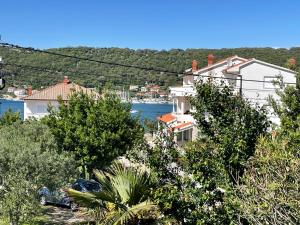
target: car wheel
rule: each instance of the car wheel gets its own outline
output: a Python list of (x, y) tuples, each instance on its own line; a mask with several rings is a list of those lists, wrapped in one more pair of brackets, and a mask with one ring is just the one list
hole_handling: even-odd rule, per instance
[(46, 205), (47, 204), (47, 200), (45, 195), (41, 195), (40, 198), (40, 204), (42, 205)]
[(72, 211), (76, 211), (78, 209), (78, 205), (76, 203), (72, 202), (70, 202), (70, 208)]

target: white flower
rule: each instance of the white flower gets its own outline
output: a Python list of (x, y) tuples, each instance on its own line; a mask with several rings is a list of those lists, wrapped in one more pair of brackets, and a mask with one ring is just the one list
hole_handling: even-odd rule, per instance
[(202, 188), (202, 184), (201, 186), (200, 183), (197, 182), (195, 186), (195, 188), (199, 189)]
[(179, 171), (178, 174), (179, 176), (183, 177), (184, 175), (184, 171)]
[(225, 190), (219, 187), (215, 190), (217, 190), (221, 192), (221, 193), (225, 193)]
[(215, 204), (216, 208), (218, 208), (223, 204), (219, 201), (217, 201)]
[(170, 169), (171, 167), (172, 169), (177, 167), (177, 164), (174, 162), (173, 161), (170, 165)]

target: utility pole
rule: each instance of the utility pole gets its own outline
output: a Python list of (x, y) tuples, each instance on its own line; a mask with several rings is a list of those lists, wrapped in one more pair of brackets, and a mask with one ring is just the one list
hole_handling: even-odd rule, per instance
[[(2, 58), (0, 55), (0, 90), (4, 89), (5, 85), (5, 81), (2, 77), (2, 71), (1, 73), (2, 65)], [(0, 44), (2, 41), (2, 36), (0, 33)]]
[(0, 55), (0, 90), (4, 89), (5, 85), (5, 81), (3, 77), (2, 79), (2, 71), (1, 73), (2, 65), (2, 58)]
[(243, 90), (242, 83), (242, 76), (240, 74), (240, 96), (242, 96), (242, 88)]
[(242, 84), (242, 75), (241, 74), (237, 74), (237, 75), (240, 79), (240, 86), (239, 84), (240, 88), (239, 86), (239, 93), (241, 97), (243, 92), (242, 89), (243, 89)]

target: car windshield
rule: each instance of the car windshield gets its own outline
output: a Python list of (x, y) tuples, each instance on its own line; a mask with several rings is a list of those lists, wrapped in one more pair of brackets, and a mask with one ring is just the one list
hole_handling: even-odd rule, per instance
[(100, 185), (97, 183), (89, 182), (85, 182), (84, 184), (84, 188), (85, 187), (87, 191), (99, 191), (100, 189)]

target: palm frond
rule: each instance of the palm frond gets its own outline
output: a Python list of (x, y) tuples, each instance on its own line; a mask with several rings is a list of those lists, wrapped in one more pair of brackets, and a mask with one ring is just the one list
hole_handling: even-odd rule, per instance
[(128, 210), (115, 210), (107, 213), (106, 217), (103, 221), (103, 225), (120, 225), (125, 224), (129, 221), (135, 220), (137, 221), (142, 218), (145, 217), (150, 217), (150, 214), (154, 215), (158, 218), (159, 212), (158, 207), (153, 203), (149, 201), (145, 201), (126, 209)]
[(114, 163), (106, 172), (102, 171), (94, 170), (95, 175), (102, 188), (101, 192), (87, 193), (83, 193), (70, 189), (67, 191), (74, 199), (76, 201), (85, 205), (101, 207), (102, 211), (100, 224), (107, 225), (122, 225), (131, 222), (137, 222), (140, 218), (147, 217), (156, 217), (159, 213), (158, 207), (155, 204), (148, 200), (149, 192), (149, 173), (135, 168), (127, 168), (118, 163)]
[(70, 188), (66, 190), (66, 191), (71, 198), (78, 203), (87, 207), (94, 208), (94, 207), (98, 207), (102, 206), (102, 202), (92, 193), (86, 192), (80, 192)]

